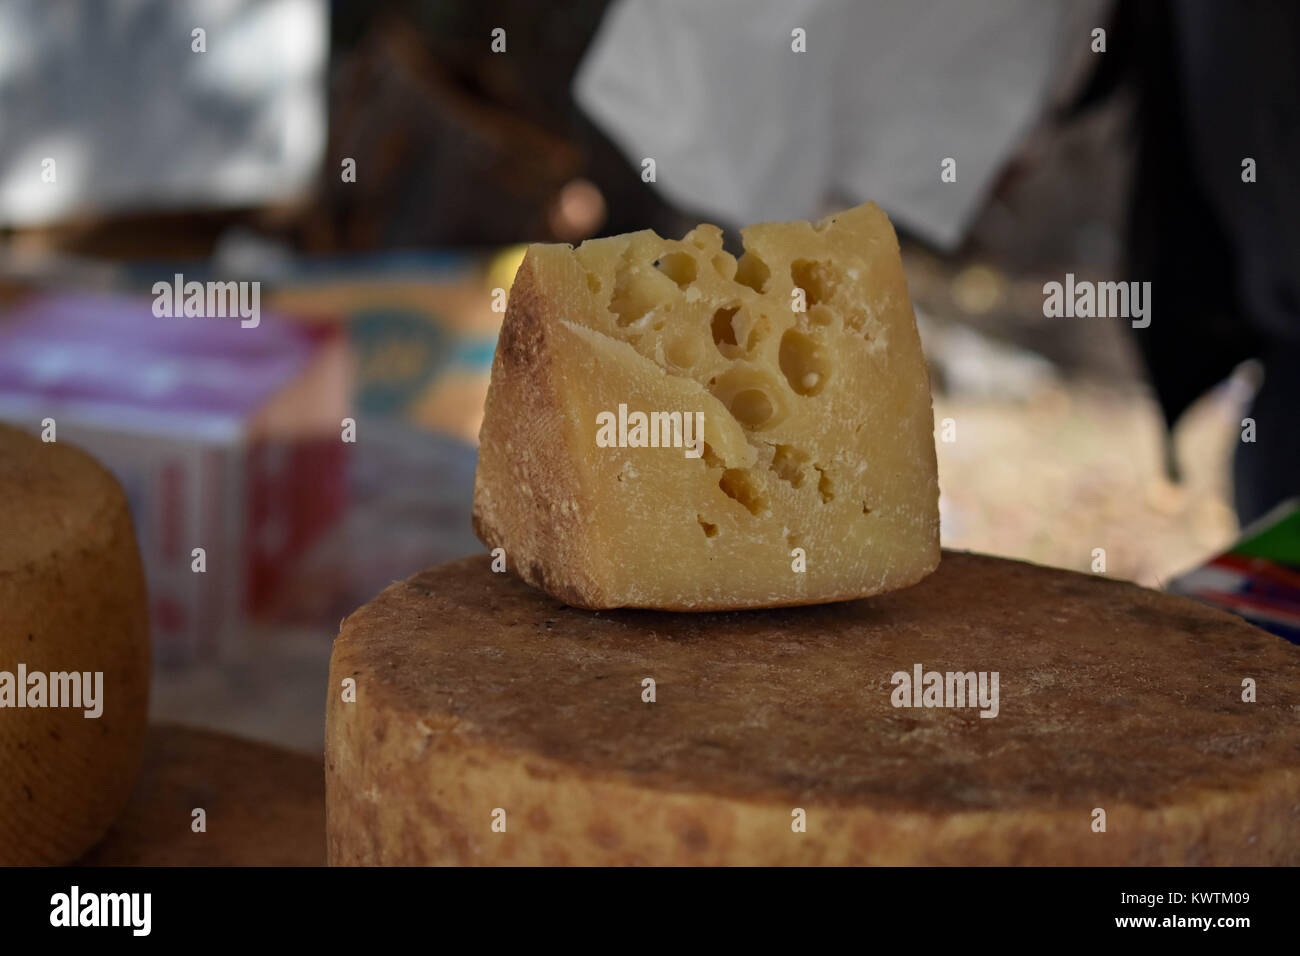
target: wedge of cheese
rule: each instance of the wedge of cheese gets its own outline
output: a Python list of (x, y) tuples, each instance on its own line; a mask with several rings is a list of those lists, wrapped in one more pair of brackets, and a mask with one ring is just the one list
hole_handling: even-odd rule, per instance
[(504, 548), (507, 567), (568, 604), (592, 609), (625, 606), (681, 610), (712, 610), (817, 603), (865, 596), (913, 584), (935, 569), (939, 558), (936, 462), (928, 378), (892, 225), (878, 207), (869, 203), (818, 222), (769, 223), (742, 230), (745, 252), (737, 259), (723, 249), (721, 229), (703, 224), (681, 240), (666, 240), (649, 231), (569, 245), (533, 245), (518, 270), (496, 355), (481, 434), (474, 507), (475, 532), (491, 548)]
[[(711, 616), (622, 609), (595, 614), (558, 604), (510, 575), (491, 572), (486, 554), (436, 567), (389, 588), (346, 620), (333, 647), (326, 727), (328, 860), (335, 864), (1073, 865), (1300, 865), (1300, 649), (1229, 614), (1177, 597), (1087, 575), (976, 555), (952, 553), (919, 585), (868, 600)], [(1258, 699), (1242, 700), (1247, 676), (1258, 684)]]

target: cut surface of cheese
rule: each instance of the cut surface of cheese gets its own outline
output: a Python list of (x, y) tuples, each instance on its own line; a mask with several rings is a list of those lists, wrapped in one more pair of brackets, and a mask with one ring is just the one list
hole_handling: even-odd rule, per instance
[(874, 203), (820, 221), (760, 224), (741, 231), (746, 249), (738, 260), (723, 249), (721, 230), (702, 224), (681, 240), (665, 240), (649, 231), (590, 241), (579, 246), (533, 245), (516, 275), (494, 364), (481, 434), (474, 506), (475, 530), (488, 547), (505, 549), (507, 568), (567, 603), (584, 608), (636, 607), (701, 610), (809, 604), (864, 596), (910, 585), (932, 571), (939, 559), (936, 463), (929, 384), (893, 228)]
[[(913, 588), (862, 600), (807, 608), (692, 615), (626, 610), (593, 614), (562, 605), (475, 557), (434, 568), (389, 588), (345, 621), (333, 650), (326, 748), (327, 846), (334, 864), (1300, 864), (1300, 649), (1225, 613), (1173, 596), (1091, 576), (970, 554), (947, 553), (937, 571)], [(998, 674), (997, 706), (928, 706), (919, 686), (901, 707), (899, 675), (916, 672), (943, 674), (945, 704), (949, 673), (977, 676)], [(1243, 681), (1255, 680), (1257, 701), (1243, 702)], [(355, 680), (355, 702), (343, 700), (344, 679)]]
[[(125, 803), (139, 768), (147, 714), (150, 662), (147, 601), (142, 567), (126, 499), (118, 482), (90, 456), (63, 442), (46, 443), (23, 431), (0, 424), (0, 673), (0, 800), (0, 865), (65, 864), (97, 841)], [(74, 679), (77, 687), (98, 697), (99, 717), (86, 717), (86, 706), (52, 706), (56, 684), (62, 703), (71, 698)], [(20, 693), (24, 704), (44, 702), (43, 706), (17, 706)]]
[[(321, 759), (246, 739), (201, 729), (157, 724), (149, 728), (143, 765), (128, 804), (101, 842), (76, 863), (85, 866), (319, 866), (324, 864), (324, 798)], [(204, 809), (206, 830), (195, 833), (193, 810)]]

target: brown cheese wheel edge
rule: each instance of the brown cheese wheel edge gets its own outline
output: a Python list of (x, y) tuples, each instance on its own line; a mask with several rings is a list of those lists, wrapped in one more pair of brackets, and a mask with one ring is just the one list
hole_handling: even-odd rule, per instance
[(82, 708), (0, 708), (0, 866), (69, 863), (97, 841), (124, 806), (140, 765), (148, 708), (150, 657), (147, 600), (143, 572), (126, 499), (118, 482), (90, 456), (66, 443), (44, 441), (18, 429), (0, 425), (0, 669), (16, 676), (20, 661), (30, 672), (103, 672), (101, 716), (87, 719)]
[[(394, 585), (345, 621), (333, 650), (326, 741), (327, 849), (332, 864), (1219, 864), (1300, 863), (1300, 650), (1236, 618), (1184, 599), (1101, 578), (977, 555), (947, 552), (936, 573), (913, 588), (859, 601), (797, 609), (686, 615), (647, 611), (588, 612), (570, 608), (506, 574), (493, 574), (485, 555), (441, 566)], [(891, 675), (916, 663), (928, 670), (1000, 672), (1000, 714), (984, 720), (976, 709), (893, 708)], [(657, 680), (656, 703), (641, 702), (641, 679)], [(1241, 701), (1244, 677), (1257, 680), (1258, 702)], [(795, 808), (807, 812), (807, 832), (791, 831)], [(343, 702), (342, 681), (356, 680), (356, 702)], [(506, 832), (491, 829), (496, 809), (505, 810)], [(1106, 812), (1106, 832), (1093, 831), (1098, 807)]]

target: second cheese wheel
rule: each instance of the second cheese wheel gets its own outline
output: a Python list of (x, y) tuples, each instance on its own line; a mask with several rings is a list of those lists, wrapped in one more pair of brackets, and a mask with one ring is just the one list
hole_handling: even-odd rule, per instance
[[(193, 727), (156, 725), (149, 728), (145, 760), (130, 800), (103, 840), (77, 862), (80, 866), (321, 866), (324, 862), (324, 793), (320, 758), (255, 741)], [(204, 809), (207, 828), (201, 832), (193, 831), (193, 809)]]
[[(117, 481), (90, 456), (63, 442), (46, 443), (23, 431), (0, 425), (0, 683), (0, 807), (0, 866), (69, 863), (97, 841), (124, 806), (140, 765), (147, 713), (150, 661), (147, 602), (143, 572), (126, 499)], [(93, 697), (96, 673), (103, 675), (95, 707), (103, 710), (98, 717), (86, 717), (87, 706), (53, 706), (51, 675), (59, 675), (61, 701), (72, 685), (74, 671)], [(18, 694), (47, 706), (16, 706)], [(44, 680), (44, 696), (34, 689)]]
[[(566, 606), (506, 574), (492, 574), (486, 555), (443, 565), (392, 586), (345, 621), (332, 653), (326, 752), (328, 853), (335, 864), (1300, 864), (1300, 649), (1227, 614), (1172, 596), (1092, 576), (952, 552), (933, 575), (911, 589), (853, 602), (796, 609), (687, 615), (645, 611), (587, 612)], [(919, 666), (924, 674), (971, 673), (999, 674), (998, 708), (976, 706), (902, 706), (896, 677)], [(1255, 702), (1243, 700), (1245, 679), (1253, 682)]]

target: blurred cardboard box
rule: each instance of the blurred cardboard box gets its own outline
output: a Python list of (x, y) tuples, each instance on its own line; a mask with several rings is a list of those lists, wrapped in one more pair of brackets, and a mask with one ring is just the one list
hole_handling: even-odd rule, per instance
[(0, 316), (0, 417), (39, 434), (53, 421), (56, 440), (73, 442), (97, 457), (120, 479), (130, 502), (149, 584), (156, 660), (167, 665), (213, 656), (236, 637), (242, 619), (270, 603), (288, 565), (340, 516), (344, 507), (347, 446), (341, 440), (341, 420), (349, 415), (351, 372), (344, 336), (329, 326), (306, 328), (265, 313), (256, 328), (242, 328), (238, 318), (155, 317), (149, 298), (80, 294), (47, 294), (28, 298)]
[(496, 341), (504, 314), (493, 310), (493, 274), (486, 270), (483, 257), (454, 253), (392, 253), (339, 260), (299, 260), (290, 274), (268, 284), (265, 300), (269, 307), (315, 325), (343, 325), (355, 358), (357, 371), (356, 407), (362, 415), (396, 417), (476, 443)]

